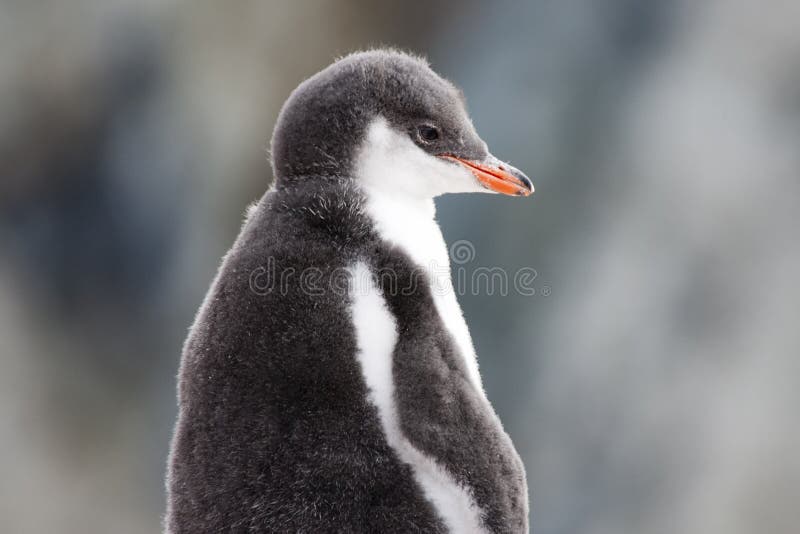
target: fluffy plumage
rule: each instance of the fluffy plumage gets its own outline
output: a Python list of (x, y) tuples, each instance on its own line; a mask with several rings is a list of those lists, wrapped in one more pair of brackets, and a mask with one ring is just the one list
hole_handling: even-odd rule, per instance
[[(402, 248), (383, 239), (366, 208), (369, 199), (355, 171), (368, 128), (378, 117), (412, 138), (420, 120), (435, 120), (443, 135), (434, 143), (417, 145), (431, 155), (445, 151), (480, 160), (489, 154), (469, 121), (459, 92), (418, 58), (391, 51), (374, 51), (347, 56), (300, 85), (283, 107), (273, 136), (272, 151), (276, 184), (252, 210), (201, 306), (184, 348), (179, 379), (179, 414), (169, 463), (167, 529), (173, 533), (268, 532), (447, 532), (447, 523), (421, 489), (411, 467), (390, 446), (376, 406), (372, 403), (358, 358), (358, 346), (345, 279), (353, 265), (364, 264), (375, 272), (392, 272), (394, 278), (377, 277), (375, 281), (396, 324), (397, 337), (392, 357), (393, 397), (401, 431), (414, 448), (430, 458), (467, 491), (479, 508), (483, 532), (527, 532), (527, 491), (523, 466), (484, 395), (470, 378), (464, 360), (436, 309), (427, 276)], [(289, 268), (296, 274), (279, 287), (264, 291), (253, 287), (254, 275), (272, 266), (285, 275)], [(318, 291), (309, 291), (299, 274), (312, 269)]]
[(374, 50), (349, 55), (303, 82), (290, 96), (279, 115), (273, 136), (271, 149), (273, 170), (278, 184), (295, 180), (299, 177), (320, 176), (339, 178), (351, 176), (355, 156), (368, 125), (376, 115), (383, 115), (400, 131), (412, 131), (421, 119), (435, 116), (440, 120), (443, 137), (425, 148), (432, 155), (444, 147), (457, 150), (467, 158), (479, 160), (484, 159), (488, 153), (485, 143), (477, 136), (465, 112), (463, 94), (449, 82), (438, 76), (422, 59), (394, 51)]

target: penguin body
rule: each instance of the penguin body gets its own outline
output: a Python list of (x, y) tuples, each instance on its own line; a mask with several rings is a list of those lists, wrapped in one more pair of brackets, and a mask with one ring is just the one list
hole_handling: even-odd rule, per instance
[(166, 528), (171, 533), (276, 532), (527, 532), (527, 490), (523, 465), (484, 394), (472, 344), (450, 282), (447, 251), (436, 221), (432, 197), (442, 193), (490, 190), (525, 194), (533, 188), (521, 172), (492, 158), (469, 121), (458, 92), (418, 58), (387, 50), (350, 55), (300, 85), (283, 108), (272, 140), (275, 185), (252, 210), (201, 306), (184, 348), (179, 379), (179, 415), (170, 455)]

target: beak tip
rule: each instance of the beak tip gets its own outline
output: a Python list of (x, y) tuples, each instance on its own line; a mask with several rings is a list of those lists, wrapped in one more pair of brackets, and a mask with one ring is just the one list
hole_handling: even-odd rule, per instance
[(514, 175), (519, 179), (521, 187), (517, 193), (517, 196), (527, 197), (531, 195), (535, 192), (535, 188), (531, 180), (527, 176), (522, 173), (518, 171)]

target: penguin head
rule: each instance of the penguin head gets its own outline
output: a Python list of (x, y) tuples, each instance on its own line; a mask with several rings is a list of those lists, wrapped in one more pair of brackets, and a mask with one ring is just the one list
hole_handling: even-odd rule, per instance
[(361, 188), (396, 195), (430, 198), (446, 193), (463, 192), (490, 192), (526, 196), (533, 192), (533, 184), (522, 172), (492, 156), (483, 140), (478, 136), (466, 110), (463, 94), (452, 84), (435, 73), (423, 59), (393, 50), (374, 50), (346, 56), (305, 81), (292, 93), (280, 112), (272, 140), (272, 165), (278, 187), (308, 181), (353, 181)]

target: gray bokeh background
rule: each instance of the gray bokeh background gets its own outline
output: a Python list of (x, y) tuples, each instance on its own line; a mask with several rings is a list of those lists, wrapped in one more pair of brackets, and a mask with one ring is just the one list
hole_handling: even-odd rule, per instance
[(164, 505), (163, 474), (175, 409), (175, 379), (181, 343), (223, 252), (233, 242), (247, 204), (261, 195), (271, 181), (266, 149), (278, 108), (296, 84), (343, 53), (382, 43), (427, 54), (435, 68), (464, 88), (477, 129), (497, 153), (532, 176), (538, 192), (529, 200), (483, 196), (454, 196), (437, 201), (445, 238), (474, 242), (476, 258), (465, 267), (536, 268), (538, 295), (468, 293), (460, 297), (480, 358), (486, 389), (526, 463), (532, 500), (532, 529), (539, 534), (673, 533), (706, 534), (796, 533), (800, 522), (800, 238), (800, 4), (789, 0), (764, 3), (740, 0), (461, 2), (380, 3), (354, 0), (330, 2), (74, 0), (70, 2), (1, 0), (0, 15), (0, 531), (6, 533), (142, 533), (159, 531)]

